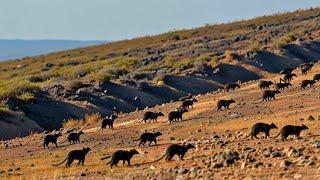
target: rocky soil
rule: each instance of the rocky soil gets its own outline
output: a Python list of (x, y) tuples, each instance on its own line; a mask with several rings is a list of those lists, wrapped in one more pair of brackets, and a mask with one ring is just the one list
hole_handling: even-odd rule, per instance
[[(66, 130), (62, 130), (64, 136), (58, 140), (59, 148), (42, 149), (42, 134), (35, 134), (22, 138), (4, 141), (0, 142), (0, 177), (18, 179), (58, 179), (62, 178), (75, 179), (193, 179), (301, 179), (319, 179), (320, 157), (320, 140), (318, 131), (320, 119), (319, 111), (320, 107), (318, 83), (313, 87), (300, 91), (300, 82), (304, 79), (309, 79), (320, 70), (320, 66), (318, 63), (309, 74), (303, 76), (299, 70), (294, 71), (299, 76), (293, 80), (293, 87), (284, 90), (272, 101), (258, 103), (262, 92), (258, 89), (256, 80), (241, 85), (241, 89), (226, 93), (218, 91), (195, 97), (200, 101), (195, 104), (193, 109), (186, 113), (182, 122), (168, 124), (166, 118), (168, 112), (179, 106), (181, 102), (175, 102), (156, 106), (152, 109), (164, 112), (165, 117), (159, 118), (158, 123), (135, 123), (135, 121), (141, 120), (144, 110), (121, 114), (115, 125), (115, 130), (99, 131), (99, 124), (83, 127), (85, 133), (81, 138), (81, 144), (71, 145), (65, 141), (66, 137)], [(251, 126), (257, 122), (274, 123), (280, 128), (271, 130), (271, 136), (276, 136), (282, 127), (289, 124), (294, 125), (304, 124), (310, 128), (302, 132), (300, 140), (292, 136), (286, 141), (282, 141), (278, 138), (272, 138), (264, 139), (262, 133), (257, 136), (261, 138), (252, 140), (247, 137)], [(171, 162), (160, 161), (156, 163), (151, 163), (163, 155), (167, 146), (172, 143), (192, 143), (197, 147), (187, 153), (184, 162), (175, 157)], [(119, 162), (119, 166), (112, 169), (101, 158), (119, 149), (136, 149), (141, 153), (132, 158), (132, 168)], [(72, 164), (71, 168), (66, 168), (62, 165), (56, 168), (51, 165), (63, 161), (68, 151), (84, 147), (88, 146), (93, 150), (89, 152), (84, 166)], [(158, 138), (158, 146), (147, 146), (139, 148), (134, 140), (144, 131), (159, 131), (164, 134)], [(214, 110), (217, 100), (231, 98), (237, 102), (227, 110), (216, 112)], [(278, 80), (280, 76), (269, 77), (273, 80)]]

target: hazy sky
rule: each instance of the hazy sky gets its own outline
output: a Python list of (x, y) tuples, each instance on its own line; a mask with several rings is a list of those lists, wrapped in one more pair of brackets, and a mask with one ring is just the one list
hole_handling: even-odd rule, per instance
[(280, 12), (290, 11), (301, 8), (313, 7), (320, 6), (320, 0), (0, 0), (0, 38), (19, 39), (64, 39), (87, 40), (114, 40), (137, 37), (138, 36), (155, 34), (175, 29), (198, 27), (208, 23), (226, 22), (243, 19)]

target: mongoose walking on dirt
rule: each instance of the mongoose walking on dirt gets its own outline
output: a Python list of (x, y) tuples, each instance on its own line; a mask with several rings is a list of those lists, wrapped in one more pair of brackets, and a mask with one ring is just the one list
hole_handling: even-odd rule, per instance
[(53, 166), (58, 166), (62, 164), (66, 161), (67, 161), (66, 166), (66, 167), (70, 167), (70, 166), (74, 160), (79, 160), (79, 164), (80, 164), (84, 165), (85, 159), (85, 158), (87, 154), (91, 149), (88, 146), (86, 149), (84, 146), (82, 150), (73, 150), (69, 152), (67, 156), (62, 162), (58, 164), (54, 164)]
[(108, 156), (100, 159), (103, 160), (111, 157), (111, 161), (108, 163), (106, 164), (110, 164), (111, 168), (114, 166), (118, 166), (117, 165), (120, 160), (122, 160), (124, 165), (127, 160), (128, 165), (131, 166), (130, 161), (133, 156), (137, 154), (140, 154), (137, 150), (133, 149), (134, 150), (127, 151), (123, 150), (119, 150), (113, 153), (112, 156)]

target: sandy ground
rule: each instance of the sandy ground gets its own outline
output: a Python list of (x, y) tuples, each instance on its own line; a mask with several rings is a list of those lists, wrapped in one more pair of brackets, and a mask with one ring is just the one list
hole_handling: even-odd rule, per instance
[[(184, 121), (171, 124), (166, 123), (168, 112), (179, 106), (181, 102), (169, 103), (152, 109), (162, 111), (166, 116), (158, 119), (158, 123), (134, 123), (142, 119), (143, 111), (139, 111), (121, 115), (116, 121), (115, 130), (98, 131), (99, 124), (86, 127), (85, 134), (81, 137), (82, 143), (73, 145), (65, 142), (66, 134), (58, 140), (58, 148), (54, 148), (51, 144), (50, 149), (42, 149), (42, 134), (37, 134), (24, 138), (20, 138), (0, 143), (0, 178), (11, 179), (154, 179), (291, 179), (316, 179), (320, 177), (319, 167), (320, 151), (316, 146), (319, 135), (320, 118), (319, 82), (313, 87), (300, 91), (300, 82), (304, 79), (309, 79), (320, 70), (319, 64), (309, 74), (302, 76), (300, 71), (296, 71), (298, 77), (293, 80), (293, 87), (282, 91), (273, 101), (259, 103), (261, 92), (257, 87), (257, 82), (243, 83), (241, 88), (229, 93), (216, 92), (197, 97), (198, 103), (184, 115)], [(252, 140), (246, 137), (250, 130), (251, 126), (258, 122), (274, 123), (280, 128), (271, 130), (271, 136), (275, 136), (284, 125), (297, 125), (306, 124), (310, 129), (302, 132), (302, 139), (297, 139), (290, 137), (288, 141), (283, 142), (279, 138), (259, 139)], [(149, 163), (163, 155), (167, 146), (172, 143), (183, 143), (183, 142), (195, 144), (196, 148), (187, 153), (184, 162), (175, 157), (173, 161), (169, 162), (162, 160), (156, 163)], [(109, 160), (102, 161), (99, 159), (119, 149), (136, 149), (141, 153), (133, 157), (131, 167), (119, 163), (118, 167), (112, 169), (106, 164)], [(70, 169), (62, 165), (54, 168), (52, 164), (61, 162), (70, 150), (79, 149), (83, 147), (89, 147), (93, 150), (89, 152), (84, 166), (73, 163)], [(137, 147), (137, 142), (133, 141), (144, 131), (159, 131), (164, 134), (159, 137), (157, 146)], [(239, 155), (236, 161), (227, 165), (226, 161), (220, 161), (223, 167), (219, 167), (216, 154), (220, 152), (224, 153), (229, 151), (236, 151)], [(230, 109), (217, 112), (213, 111), (219, 99), (233, 98), (237, 103), (231, 105)], [(282, 166), (283, 161), (291, 161), (290, 165)], [(270, 153), (278, 154), (279, 157), (271, 157)], [(316, 120), (307, 120), (310, 115)], [(279, 80), (279, 76), (275, 76), (272, 80)], [(292, 150), (296, 153), (287, 153)], [(262, 133), (259, 137), (263, 137)]]

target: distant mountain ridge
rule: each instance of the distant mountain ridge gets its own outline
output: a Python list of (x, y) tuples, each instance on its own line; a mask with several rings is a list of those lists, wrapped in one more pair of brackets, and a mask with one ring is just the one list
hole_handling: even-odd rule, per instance
[(106, 43), (106, 41), (88, 41), (66, 40), (19, 40), (21, 39), (14, 40), (4, 39), (0, 39), (0, 61), (10, 60), (14, 59), (21, 58), (28, 56), (33, 56), (51, 53), (54, 52), (66, 50), (83, 47), (101, 44)]

